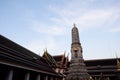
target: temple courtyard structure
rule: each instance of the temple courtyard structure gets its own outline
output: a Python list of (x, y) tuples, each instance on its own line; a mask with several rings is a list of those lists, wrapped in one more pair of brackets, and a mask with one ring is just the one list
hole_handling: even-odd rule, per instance
[(71, 50), (71, 59), (69, 62), (68, 56), (65, 56), (66, 53), (64, 52), (63, 54), (54, 56), (46, 50), (44, 51), (43, 56), (40, 56), (16, 43), (11, 40), (7, 38), (2, 35), (0, 35), (0, 80), (120, 80), (120, 58), (99, 59), (89, 60), (84, 60), (83, 57), (83, 50), (81, 45), (79, 36), (79, 32), (78, 28), (74, 25), (71, 32), (72, 37)]

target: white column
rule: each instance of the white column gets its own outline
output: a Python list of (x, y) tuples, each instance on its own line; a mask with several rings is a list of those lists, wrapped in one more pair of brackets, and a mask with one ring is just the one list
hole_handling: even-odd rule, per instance
[(10, 70), (7, 77), (7, 80), (12, 80), (13, 76), (13, 70)]
[(46, 80), (48, 80), (48, 76), (46, 74), (45, 79)]
[(30, 78), (30, 73), (28, 71), (25, 75), (25, 80), (29, 80)]
[(108, 80), (110, 80), (108, 76), (107, 79)]
[(36, 80), (40, 80), (40, 74), (38, 74)]

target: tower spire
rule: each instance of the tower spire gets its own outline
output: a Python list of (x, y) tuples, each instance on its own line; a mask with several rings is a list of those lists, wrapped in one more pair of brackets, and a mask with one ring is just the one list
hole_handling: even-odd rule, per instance
[(68, 73), (66, 77), (66, 80), (89, 80), (89, 76), (87, 72), (86, 65), (85, 67), (84, 60), (82, 54), (82, 49), (79, 38), (79, 32), (76, 26), (75, 25), (74, 23), (74, 27), (72, 29), (72, 37), (71, 52), (71, 62), (70, 67), (68, 71)]
[(78, 43), (79, 44), (80, 43), (79, 38), (79, 33), (77, 28), (74, 23), (74, 26), (72, 30), (72, 44)]
[(76, 27), (75, 23), (74, 22), (73, 26)]

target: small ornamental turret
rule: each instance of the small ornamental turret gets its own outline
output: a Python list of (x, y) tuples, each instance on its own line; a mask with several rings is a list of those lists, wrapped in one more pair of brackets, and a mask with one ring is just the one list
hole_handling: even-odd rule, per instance
[(71, 52), (71, 63), (67, 73), (68, 73), (66, 77), (66, 80), (89, 80), (89, 74), (87, 72), (86, 65), (84, 64), (84, 60), (82, 54), (83, 51), (82, 50), (81, 44), (79, 40), (79, 33), (77, 28), (74, 23), (74, 26), (72, 30), (72, 37)]

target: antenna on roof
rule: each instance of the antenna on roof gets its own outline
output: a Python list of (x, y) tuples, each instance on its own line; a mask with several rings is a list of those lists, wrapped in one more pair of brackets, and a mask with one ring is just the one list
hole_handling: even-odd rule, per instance
[(116, 59), (118, 59), (118, 56), (116, 50), (115, 53)]
[(66, 51), (65, 49), (64, 56), (66, 55)]
[(40, 52), (38, 54), (40, 57)]
[(67, 55), (68, 60), (69, 62), (69, 51)]
[(115, 55), (117, 59), (118, 57), (116, 51), (115, 50)]

